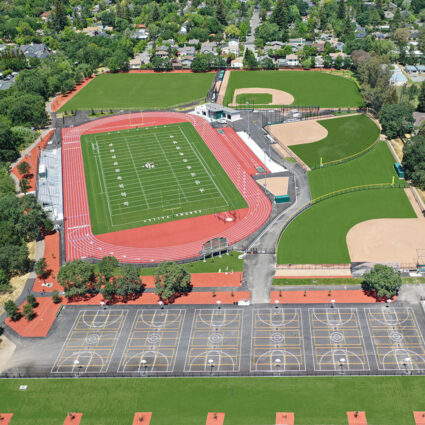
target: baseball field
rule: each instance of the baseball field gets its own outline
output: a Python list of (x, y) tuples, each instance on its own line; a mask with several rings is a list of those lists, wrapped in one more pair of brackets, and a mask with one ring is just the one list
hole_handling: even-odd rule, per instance
[(283, 234), (278, 246), (277, 264), (345, 264), (350, 262), (350, 257), (346, 241), (346, 236), (351, 227), (363, 221), (380, 218), (415, 218), (416, 215), (403, 189), (374, 189), (354, 192), (334, 197), (318, 203), (302, 213), (290, 224)]
[(232, 71), (229, 80), (223, 103), (226, 105), (231, 104), (233, 100), (235, 89), (254, 88), (267, 88), (280, 90), (288, 93), (294, 97), (293, 105), (318, 105), (321, 107), (356, 107), (364, 105), (356, 84), (352, 81), (342, 77), (320, 72), (284, 71)]
[(298, 155), (309, 167), (319, 166), (320, 162), (327, 163), (349, 157), (363, 151), (372, 145), (379, 137), (380, 131), (377, 125), (365, 115), (360, 114), (352, 116), (321, 120), (317, 121), (319, 125), (323, 126), (329, 134), (323, 139), (314, 143), (298, 144), (290, 147), (296, 155)]
[(94, 234), (100, 234), (203, 215), (238, 209), (247, 207), (247, 203), (232, 182), (191, 123), (180, 123), (168, 125), (99, 133), (82, 136), (82, 148), (92, 228)]
[(64, 105), (59, 111), (101, 109), (105, 110), (112, 109), (147, 109), (166, 108), (174, 106), (187, 104), (205, 98), (214, 78), (214, 73), (208, 73), (203, 74), (181, 73), (153, 74), (147, 73), (128, 73), (111, 74), (101, 74), (95, 78)]
[[(242, 425), (275, 424), (276, 412), (295, 412), (295, 423), (307, 425), (328, 424), (347, 424), (347, 411), (365, 410), (369, 425), (414, 425), (413, 411), (422, 410), (425, 403), (424, 377), (390, 376), (386, 377), (339, 377), (265, 378), (189, 378), (173, 379), (166, 378), (122, 379), (96, 379), (4, 380), (0, 389), (3, 411), (14, 412), (11, 424), (16, 425), (55, 425), (63, 423), (67, 412), (83, 412), (82, 425), (131, 425), (135, 412), (152, 412), (151, 425), (169, 425), (170, 421), (176, 425), (201, 425), (205, 423), (208, 412), (225, 412), (225, 424)], [(28, 385), (27, 391), (19, 391), (19, 385)]]

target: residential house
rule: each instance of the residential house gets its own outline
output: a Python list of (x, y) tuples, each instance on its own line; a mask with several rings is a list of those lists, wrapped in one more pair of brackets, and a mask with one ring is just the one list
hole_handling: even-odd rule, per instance
[(144, 40), (149, 38), (149, 31), (145, 28), (138, 28), (131, 36), (131, 38), (135, 39)]
[(239, 41), (235, 40), (230, 40), (229, 42), (225, 44), (222, 48), (222, 53), (226, 55), (231, 54), (235, 54), (233, 55), (238, 56), (239, 54)]
[(190, 69), (193, 62), (193, 57), (189, 56), (184, 56), (180, 58), (181, 64), (182, 64), (182, 68), (186, 69)]
[(312, 44), (312, 47), (316, 47), (318, 53), (323, 53), (325, 50), (325, 41), (321, 40), (318, 41)]
[(295, 67), (299, 66), (299, 63), (298, 56), (294, 54), (291, 54), (286, 56), (286, 61), (288, 66), (292, 66)]
[(279, 68), (282, 68), (288, 66), (287, 61), (285, 58), (281, 58), (277, 59), (276, 63)]
[(306, 44), (306, 40), (302, 38), (296, 38), (292, 39), (289, 39), (288, 43), (286, 44), (290, 46), (296, 51), (303, 49), (304, 45)]
[(36, 44), (32, 43), (28, 45), (23, 45), (19, 47), (20, 51), (23, 53), (26, 58), (32, 58), (45, 59), (50, 56), (53, 52), (44, 44)]
[(180, 34), (187, 34), (188, 30), (187, 28), (189, 23), (188, 21), (187, 21), (183, 23), (179, 31)]
[(88, 36), (90, 37), (99, 36), (107, 36), (107, 35), (103, 30), (103, 26), (99, 25), (97, 26), (91, 26), (83, 29), (82, 32)]
[(168, 46), (158, 46), (156, 49), (155, 54), (156, 56), (163, 57), (168, 57), (169, 55), (169, 50)]
[(394, 17), (394, 13), (390, 11), (385, 11), (384, 14), (385, 19), (392, 20)]
[(406, 65), (405, 67), (405, 71), (409, 74), (416, 74), (418, 73), (418, 69), (415, 66), (411, 65)]
[(238, 57), (231, 61), (231, 68), (242, 69), (243, 67), (243, 59), (242, 57)]
[(207, 54), (211, 53), (215, 55), (217, 55), (217, 43), (215, 42), (203, 42), (201, 46), (201, 53), (203, 54)]
[(344, 45), (346, 45), (342, 42), (338, 41), (339, 42), (335, 42), (333, 46), (334, 46), (335, 49), (339, 51), (343, 51)]
[(190, 45), (191, 45), (195, 46), (199, 44), (201, 42), (197, 39), (191, 39), (185, 44)]
[(41, 14), (41, 19), (45, 22), (47, 22), (51, 20), (51, 16), (52, 12), (50, 11), (48, 11)]
[(173, 69), (178, 70), (182, 69), (182, 63), (180, 59), (174, 59), (172, 63)]
[(146, 49), (144, 52), (135, 55), (134, 59), (130, 60), (129, 65), (130, 65), (130, 69), (140, 69), (142, 65), (146, 65), (146, 64), (150, 63), (150, 55)]
[(282, 49), (285, 45), (285, 43), (278, 41), (271, 41), (273, 42), (268, 42), (265, 47), (264, 49), (265, 51), (267, 47), (268, 48), (274, 50), (278, 50)]
[(196, 53), (196, 50), (194, 46), (185, 46), (178, 49), (178, 54), (181, 56), (189, 56), (194, 57)]
[(418, 71), (418, 73), (423, 74), (425, 74), (425, 65), (416, 65), (416, 67)]
[(314, 59), (315, 67), (318, 68), (323, 68), (324, 66), (324, 58), (321, 56), (315, 56)]
[(362, 39), (366, 37), (367, 35), (366, 29), (360, 26), (358, 26), (355, 32), (355, 37), (358, 39)]
[(178, 48), (178, 45), (176, 44), (174, 39), (166, 39), (168, 40), (164, 40), (163, 39), (162, 44), (165, 45), (169, 46), (173, 48)]

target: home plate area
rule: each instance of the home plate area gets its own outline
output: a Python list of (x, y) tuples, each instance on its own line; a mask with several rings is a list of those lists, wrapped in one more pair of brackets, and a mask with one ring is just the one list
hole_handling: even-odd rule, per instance
[(301, 313), (299, 309), (268, 308), (264, 309), (255, 310), (253, 314), (251, 357), (251, 364), (250, 368), (251, 372), (296, 371), (305, 371), (303, 340)]
[(117, 341), (122, 329), (127, 313), (125, 310), (82, 310), (78, 315), (73, 326), (51, 371), (53, 373), (70, 373), (74, 374), (89, 373), (101, 373), (107, 370), (113, 354)]
[(424, 342), (413, 312), (410, 308), (384, 308), (380, 309), (365, 309), (369, 329), (378, 364), (378, 369), (383, 370), (404, 370), (407, 372), (410, 370), (421, 370), (425, 369), (425, 351)]
[(138, 372), (144, 374), (148, 372), (172, 372), (173, 370), (183, 322), (185, 315), (185, 310), (139, 310), (136, 315), (132, 329), (117, 372)]
[(235, 309), (204, 309), (195, 311), (189, 345), (184, 370), (186, 372), (238, 372), (240, 369), (241, 335), (243, 311)]
[(369, 366), (366, 353), (361, 329), (356, 309), (352, 308), (314, 308), (309, 310), (310, 326), (312, 339), (314, 367), (315, 371), (335, 371), (339, 370), (342, 374), (346, 371), (365, 371), (369, 370)]

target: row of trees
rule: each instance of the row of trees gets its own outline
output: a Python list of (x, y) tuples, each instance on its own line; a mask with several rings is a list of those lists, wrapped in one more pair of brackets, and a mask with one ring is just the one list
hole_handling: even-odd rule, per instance
[[(103, 257), (100, 263), (95, 266), (89, 263), (79, 260), (72, 261), (62, 266), (57, 276), (58, 281), (64, 289), (65, 296), (69, 298), (77, 298), (100, 293), (107, 301), (112, 301), (117, 297), (126, 300), (135, 298), (141, 295), (144, 291), (145, 287), (140, 276), (138, 268), (131, 265), (125, 265), (119, 266), (118, 260), (114, 256)], [(166, 262), (161, 264), (156, 271), (155, 276), (155, 292), (163, 301), (169, 301), (180, 294), (190, 290), (190, 275), (184, 267), (172, 262)]]

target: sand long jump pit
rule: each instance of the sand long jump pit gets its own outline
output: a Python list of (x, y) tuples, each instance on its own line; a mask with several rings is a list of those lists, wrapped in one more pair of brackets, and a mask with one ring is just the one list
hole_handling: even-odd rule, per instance
[[(369, 220), (358, 224), (352, 227), (347, 234), (346, 240), (352, 262), (393, 263), (416, 265), (425, 258), (425, 219), (419, 210), (415, 201), (412, 203), (418, 218), (404, 219), (379, 219)], [(405, 189), (406, 193), (412, 202), (412, 196), (409, 189)]]
[(229, 106), (238, 106), (237, 100), (237, 96), (243, 94), (272, 94), (272, 101), (269, 105), (291, 105), (294, 101), (294, 97), (290, 94), (281, 90), (276, 89), (262, 88), (238, 88), (240, 89), (235, 89), (233, 97), (233, 102)]

